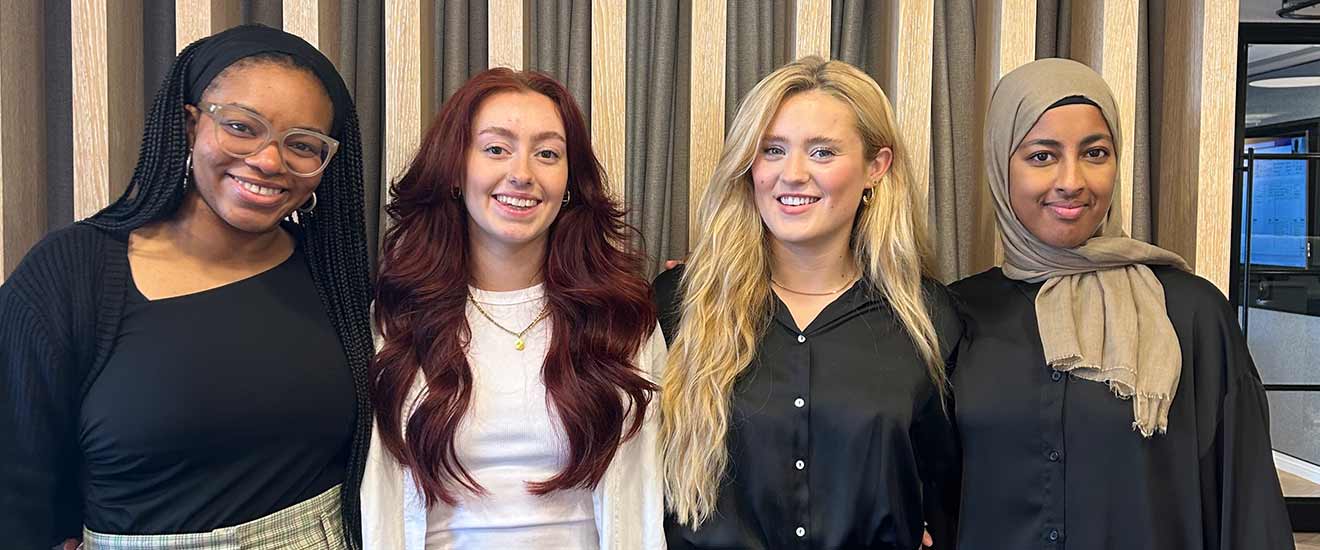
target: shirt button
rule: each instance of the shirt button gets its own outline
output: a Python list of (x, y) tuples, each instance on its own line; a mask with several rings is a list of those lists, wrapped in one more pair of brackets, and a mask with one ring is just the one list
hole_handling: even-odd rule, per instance
[(1061, 372), (1057, 371), (1053, 371), (1051, 375), (1051, 379), (1056, 382), (1060, 381), (1062, 379), (1063, 375)]
[(797, 338), (798, 343), (803, 343), (806, 341), (806, 337), (803, 335), (799, 334)]
[(805, 462), (802, 460), (797, 460), (794, 465), (797, 470), (803, 470), (805, 467)]
[(805, 406), (805, 400), (801, 398), (796, 398), (793, 403), (796, 408), (801, 408)]
[(806, 528), (800, 526), (796, 528), (795, 532), (798, 537), (805, 537), (806, 533)]
[(1057, 529), (1051, 529), (1048, 533), (1047, 537), (1049, 541), (1053, 542), (1057, 542), (1060, 538), (1061, 534)]
[(1061, 459), (1061, 454), (1056, 450), (1051, 450), (1048, 455), (1049, 460), (1052, 462), (1057, 462)]

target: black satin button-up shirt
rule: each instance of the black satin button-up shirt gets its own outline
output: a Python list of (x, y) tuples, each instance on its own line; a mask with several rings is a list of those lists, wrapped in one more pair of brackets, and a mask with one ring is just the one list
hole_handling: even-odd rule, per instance
[(1116, 398), (1106, 384), (1078, 379), (1052, 370), (1044, 360), (1034, 302), (1041, 285), (1010, 280), (997, 268), (951, 285), (967, 326), (952, 381), (964, 459), (959, 550), (1194, 550), (1280, 550), (1294, 547), (1291, 530), (1272, 459), (1266, 396), (1230, 306), (1213, 284), (1173, 268), (1152, 267), (1164, 290), (1167, 310), (1182, 351), (1182, 372), (1168, 418), (1168, 432), (1146, 439), (1132, 429), (1132, 402)]
[[(938, 508), (937, 495), (956, 495), (957, 445), (943, 404), (913, 344), (886, 303), (860, 282), (826, 307), (805, 329), (799, 329), (787, 308), (776, 298), (772, 322), (760, 342), (756, 359), (735, 384), (729, 445), (730, 464), (712, 516), (696, 532), (667, 518), (666, 533), (670, 548), (806, 549), (829, 548), (917, 549), (926, 515), (922, 507)], [(961, 328), (943, 288), (931, 282), (927, 288), (945, 358), (955, 347)], [(670, 270), (656, 280), (656, 294), (666, 339), (672, 340), (677, 328), (679, 270)]]

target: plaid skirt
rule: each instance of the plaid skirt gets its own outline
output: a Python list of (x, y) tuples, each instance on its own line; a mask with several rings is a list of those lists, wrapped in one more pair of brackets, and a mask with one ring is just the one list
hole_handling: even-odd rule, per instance
[(320, 495), (253, 521), (204, 533), (157, 535), (110, 535), (97, 533), (84, 528), (83, 548), (87, 550), (330, 550), (346, 550), (343, 529), (340, 500), (341, 486), (335, 486)]

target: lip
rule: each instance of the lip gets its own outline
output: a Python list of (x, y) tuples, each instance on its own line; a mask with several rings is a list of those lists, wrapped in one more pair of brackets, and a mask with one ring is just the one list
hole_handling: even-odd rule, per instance
[[(490, 195), (490, 200), (495, 206), (496, 210), (506, 217), (514, 219), (525, 219), (534, 215), (545, 203), (544, 201), (535, 197), (525, 193), (507, 192), (501, 192)], [(536, 205), (526, 208), (520, 208), (509, 205), (502, 202), (497, 199), (497, 195), (507, 196), (512, 198), (521, 199), (534, 200), (538, 201)]]
[[(224, 177), (228, 178), (241, 200), (252, 205), (267, 208), (279, 205), (286, 200), (289, 191), (285, 187), (261, 180), (237, 176), (227, 172)], [(244, 188), (243, 182), (265, 187), (279, 189), (284, 192), (274, 195), (261, 195)]]
[[(780, 212), (786, 215), (796, 215), (804, 213), (821, 202), (821, 197), (812, 195), (795, 193), (785, 193), (774, 196), (774, 201)], [(782, 203), (779, 199), (785, 197), (800, 197), (818, 199), (814, 202), (799, 205), (789, 205)]]
[(1067, 202), (1060, 202), (1056, 203), (1048, 203), (1044, 206), (1056, 217), (1063, 220), (1072, 221), (1079, 219), (1089, 207), (1087, 203)]

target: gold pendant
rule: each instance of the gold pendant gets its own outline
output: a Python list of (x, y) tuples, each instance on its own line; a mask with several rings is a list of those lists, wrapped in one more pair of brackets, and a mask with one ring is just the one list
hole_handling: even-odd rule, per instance
[(516, 350), (520, 351), (524, 350), (525, 346), (524, 342), (521, 337), (520, 337), (515, 340), (514, 346)]

